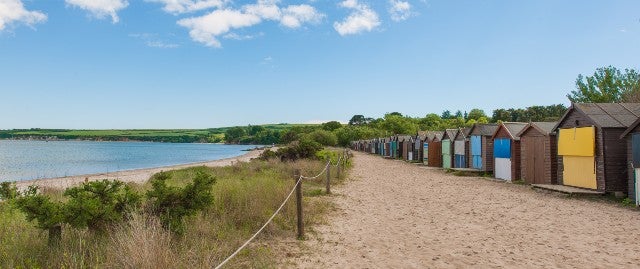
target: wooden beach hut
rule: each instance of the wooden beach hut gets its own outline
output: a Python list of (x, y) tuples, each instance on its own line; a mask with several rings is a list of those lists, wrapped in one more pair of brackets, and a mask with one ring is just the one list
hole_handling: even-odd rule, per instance
[(457, 133), (455, 137), (453, 138), (454, 142), (454, 161), (453, 168), (467, 168), (468, 144), (469, 143), (467, 134), (469, 129), (467, 128), (460, 128)]
[(497, 124), (482, 124), (476, 123), (469, 129), (470, 149), (470, 161), (469, 168), (476, 169), (482, 171), (489, 172), (493, 172), (493, 141), (491, 138), (497, 128)]
[(520, 179), (521, 168), (520, 165), (521, 158), (520, 137), (516, 135), (527, 126), (527, 123), (513, 122), (504, 122), (499, 125), (492, 137), (494, 149), (494, 177), (498, 179), (502, 179), (510, 181)]
[(423, 162), (424, 157), (423, 153), (423, 149), (425, 141), (426, 141), (427, 133), (422, 131), (419, 131), (415, 137), (414, 139), (413, 156), (413, 161), (416, 162)]
[(442, 149), (441, 151), (442, 155), (442, 167), (448, 169), (453, 167), (454, 157), (454, 144), (453, 142), (458, 131), (458, 129), (446, 129), (443, 134), (441, 145)]
[(563, 116), (554, 128), (558, 137), (558, 183), (565, 185), (607, 192), (628, 192), (627, 156), (627, 142), (619, 137), (640, 117), (640, 103), (590, 103), (586, 104), (574, 103)]
[(425, 135), (425, 139), (423, 143), (423, 150), (422, 148), (423, 154), (423, 163), (424, 165), (428, 165), (429, 163), (429, 145), (432, 139), (433, 139), (434, 133), (432, 132), (427, 132)]
[(435, 133), (434, 131), (432, 138), (429, 143), (429, 152), (428, 150), (429, 157), (428, 166), (433, 167), (442, 167), (442, 138), (444, 134), (444, 132), (440, 131), (436, 131)]
[(516, 136), (520, 136), (521, 162), (520, 160), (521, 174), (521, 178), (528, 184), (557, 184), (557, 139), (556, 134), (552, 131), (557, 122), (531, 122), (524, 127)]
[(627, 155), (628, 191), (628, 197), (633, 201), (636, 206), (640, 206), (640, 187), (639, 189), (640, 181), (640, 117), (628, 128), (625, 131), (621, 136), (621, 139), (626, 139)]

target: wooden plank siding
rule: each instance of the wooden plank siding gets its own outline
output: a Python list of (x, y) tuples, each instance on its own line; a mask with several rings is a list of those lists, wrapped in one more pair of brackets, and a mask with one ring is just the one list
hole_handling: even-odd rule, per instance
[[(521, 161), (521, 178), (528, 184), (557, 184), (557, 142), (555, 134), (545, 134), (533, 127), (529, 127), (520, 135)], [(535, 162), (533, 158), (535, 155)], [(534, 169), (536, 171), (529, 171)]]

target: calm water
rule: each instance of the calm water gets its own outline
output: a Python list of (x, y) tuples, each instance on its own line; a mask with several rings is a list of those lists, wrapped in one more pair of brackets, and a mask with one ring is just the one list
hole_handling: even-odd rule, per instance
[(256, 147), (254, 146), (210, 144), (181, 144), (142, 142), (101, 142), (79, 141), (26, 141), (0, 140), (0, 181), (10, 181), (57, 177), (119, 171), (200, 162), (234, 157), (244, 154), (242, 150)]

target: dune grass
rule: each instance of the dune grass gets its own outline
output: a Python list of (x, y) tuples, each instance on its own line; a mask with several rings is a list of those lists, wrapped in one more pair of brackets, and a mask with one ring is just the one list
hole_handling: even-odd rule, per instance
[[(95, 235), (86, 230), (63, 227), (62, 243), (57, 247), (48, 247), (47, 242), (47, 233), (36, 228), (25, 220), (24, 215), (7, 202), (0, 204), (0, 268), (206, 268), (216, 266), (253, 234), (271, 215), (290, 191), (295, 182), (293, 178), (294, 169), (300, 169), (303, 175), (315, 175), (323, 169), (325, 163), (314, 160), (304, 160), (291, 163), (282, 163), (278, 161), (254, 161), (246, 163), (241, 162), (227, 167), (197, 167), (171, 171), (172, 178), (168, 183), (175, 186), (181, 186), (189, 183), (198, 171), (216, 176), (218, 182), (213, 186), (214, 202), (210, 208), (186, 220), (186, 233), (181, 236), (174, 235), (162, 228), (158, 219), (141, 210), (133, 215), (130, 220), (114, 227), (105, 235)], [(270, 243), (282, 238), (295, 238), (295, 201), (290, 199), (282, 211), (257, 239), (228, 264), (227, 268), (239, 268), (250, 267), (269, 268), (277, 266), (276, 251)], [(308, 231), (312, 231), (313, 226), (324, 221), (325, 213), (332, 207), (329, 200), (316, 198), (324, 194), (324, 175), (318, 179), (305, 181), (303, 185), (304, 195), (305, 224)], [(346, 176), (344, 172), (338, 180), (333, 168), (332, 182), (338, 185)], [(150, 188), (150, 184), (133, 186), (142, 193)], [(60, 192), (48, 190), (47, 194), (62, 199)]]

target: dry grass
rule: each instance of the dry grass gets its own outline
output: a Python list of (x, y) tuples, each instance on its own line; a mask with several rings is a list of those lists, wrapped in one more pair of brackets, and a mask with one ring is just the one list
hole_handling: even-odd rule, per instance
[[(226, 167), (197, 167), (171, 171), (172, 178), (168, 183), (177, 187), (186, 184), (199, 172), (209, 173), (218, 179), (213, 188), (214, 203), (208, 210), (186, 220), (186, 233), (182, 236), (176, 236), (163, 229), (156, 218), (143, 212), (135, 213), (129, 221), (117, 226), (105, 236), (93, 235), (87, 231), (64, 227), (62, 242), (59, 248), (48, 248), (47, 243), (47, 234), (26, 221), (21, 213), (6, 204), (0, 206), (0, 268), (199, 268), (210, 268), (221, 262), (255, 232), (271, 215), (278, 207), (294, 185), (294, 169), (300, 169), (303, 175), (315, 175), (323, 169), (324, 162), (304, 160), (292, 163), (282, 163), (278, 161), (254, 161), (247, 163), (239, 163)], [(279, 249), (273, 249), (271, 242), (280, 238), (295, 238), (295, 204), (293, 198), (285, 206), (282, 211), (257, 239), (228, 264), (228, 268), (244, 268), (249, 267), (268, 268), (276, 266)], [(313, 226), (326, 221), (324, 216), (333, 206), (329, 200), (316, 197), (324, 195), (324, 175), (318, 179), (304, 182), (303, 187), (305, 195), (305, 224), (308, 232), (312, 232)], [(332, 166), (332, 184), (339, 184), (346, 175), (342, 173), (341, 179), (335, 179), (336, 168)], [(61, 192), (47, 189), (46, 194), (62, 200)], [(133, 187), (142, 192), (150, 188), (149, 184)]]

